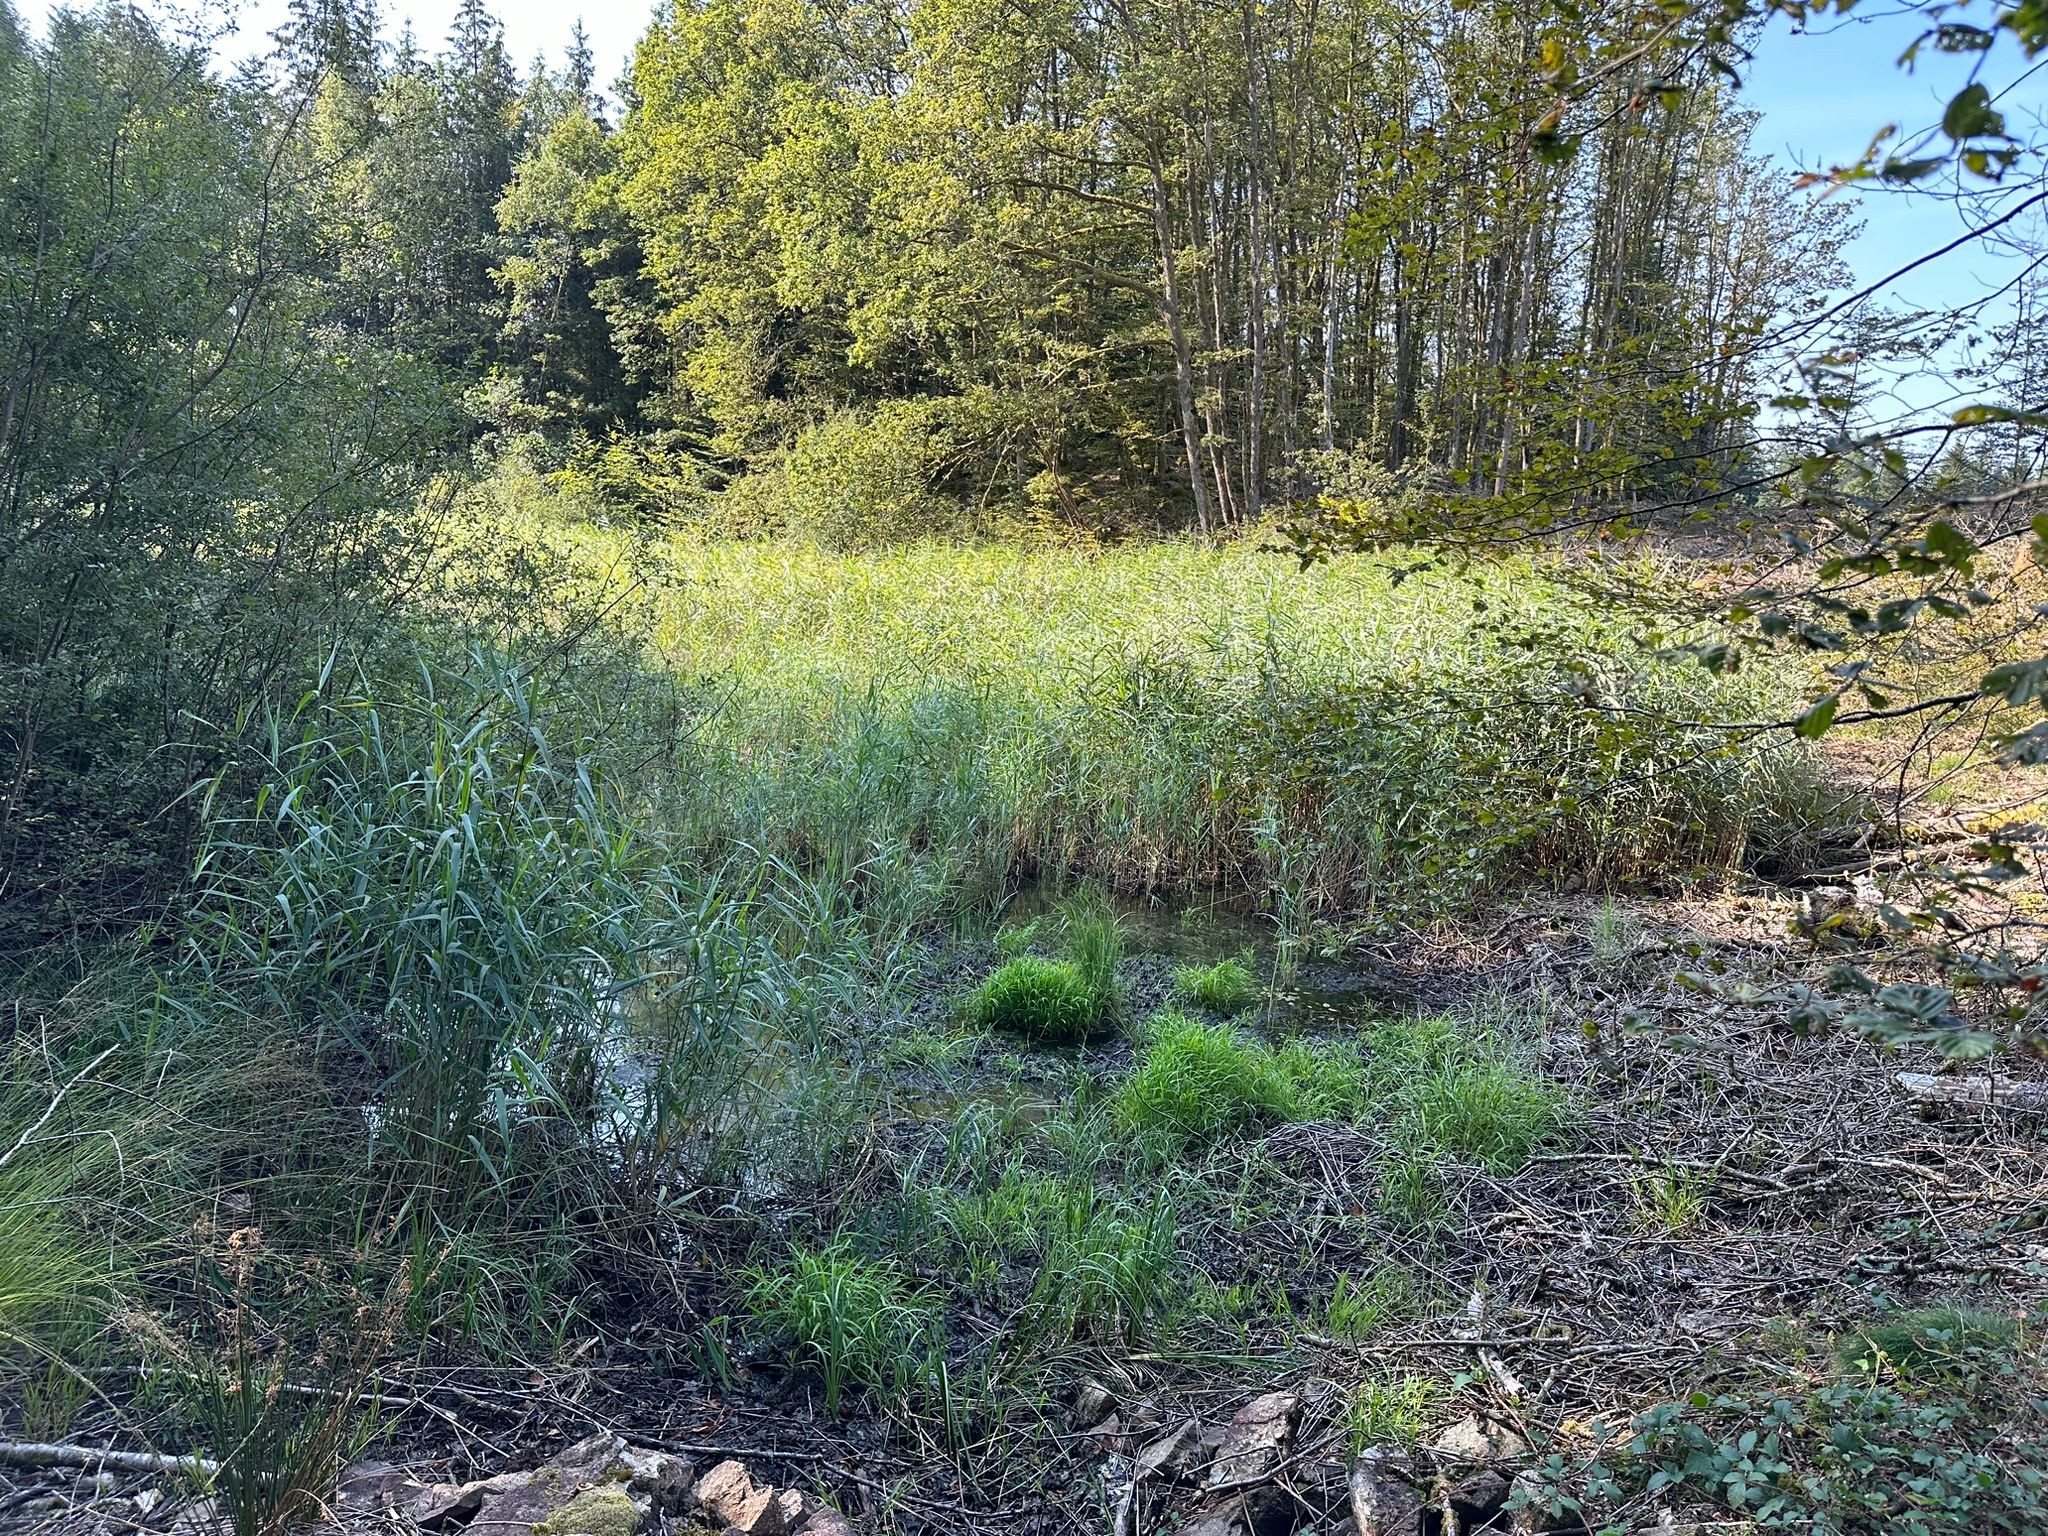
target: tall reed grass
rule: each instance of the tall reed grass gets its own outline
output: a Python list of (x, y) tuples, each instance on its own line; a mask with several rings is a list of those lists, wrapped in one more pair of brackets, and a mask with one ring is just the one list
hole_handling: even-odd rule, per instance
[(1787, 708), (1797, 680), (1761, 669), (1718, 677), (1641, 639), (1636, 616), (1606, 611), (1531, 557), (1395, 582), (1382, 567), (1354, 559), (1307, 571), (1248, 546), (1147, 543), (1104, 551), (942, 544), (847, 556), (798, 545), (653, 541), (629, 548), (619, 534), (519, 504), (503, 516), (557, 550), (560, 566), (641, 606), (650, 652), (679, 677), (718, 696), (650, 810), (703, 850), (744, 844), (774, 849), (894, 922), (990, 900), (1014, 877), (1049, 871), (1129, 887), (1212, 885), (1245, 890), (1301, 920), (1333, 913), (1411, 921), (1468, 905), (1508, 882), (1531, 878), (1608, 887), (1732, 867), (1798, 863), (1840, 815), (1808, 747), (1720, 728)]

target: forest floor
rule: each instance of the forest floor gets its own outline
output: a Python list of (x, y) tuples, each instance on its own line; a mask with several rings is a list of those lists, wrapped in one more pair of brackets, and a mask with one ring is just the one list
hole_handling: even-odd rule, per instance
[[(1230, 1143), (1189, 1175), (1221, 1198), (1182, 1203), (1182, 1245), (1198, 1250), (1210, 1290), (1163, 1347), (1089, 1338), (1046, 1347), (1037, 1396), (955, 1446), (872, 1397), (840, 1420), (822, 1412), (815, 1381), (782, 1359), (741, 1352), (704, 1373), (704, 1322), (736, 1258), (707, 1249), (666, 1263), (669, 1294), (651, 1294), (615, 1338), (582, 1340), (563, 1363), (419, 1368), (385, 1378), (380, 1456), (430, 1484), (532, 1466), (598, 1428), (707, 1461), (737, 1455), (761, 1478), (824, 1495), (866, 1528), (907, 1531), (1156, 1531), (1194, 1520), (1205, 1501), (1199, 1466), (1133, 1483), (1133, 1460), (1191, 1419), (1216, 1431), (1261, 1393), (1299, 1399), (1285, 1454), (1253, 1481), (1286, 1494), (1286, 1514), (1245, 1513), (1239, 1529), (1356, 1530), (1347, 1480), (1356, 1452), (1384, 1443), (1412, 1453), (1417, 1486), (1460, 1501), (1438, 1530), (1510, 1529), (1506, 1483), (1472, 1492), (1480, 1465), (1507, 1475), (1547, 1466), (1543, 1491), (1573, 1497), (1616, 1456), (1600, 1425), (1624, 1425), (1655, 1405), (1721, 1402), (1732, 1447), (1753, 1404), (1806, 1397), (1840, 1376), (1839, 1341), (1885, 1314), (1956, 1304), (2013, 1317), (2037, 1315), (2048, 1295), (2048, 1158), (2039, 1101), (1989, 1107), (1924, 1102), (1901, 1084), (1939, 1064), (1786, 1027), (1783, 1002), (1709, 997), (1681, 977), (1705, 974), (1764, 988), (1811, 979), (1819, 955), (1800, 931), (1809, 893), (1755, 885), (1709, 895), (1616, 903), (1585, 897), (1528, 898), (1465, 924), (1303, 965), (1264, 1005), (1257, 1031), (1349, 1035), (1363, 1018), (1479, 1011), (1541, 1021), (1533, 1066), (1570, 1100), (1567, 1125), (1512, 1172), (1449, 1162), (1428, 1218), (1390, 1226), (1381, 1215), (1386, 1136), (1373, 1124), (1287, 1123)], [(1131, 1045), (1039, 1052), (978, 1043), (936, 1066), (927, 1052), (901, 1068), (845, 1203), (887, 1199), (911, 1185), (966, 1103), (994, 1107), (990, 1130), (1025, 1148), (1080, 1078), (1112, 1079), (1130, 1070)], [(1172, 967), (1253, 938), (1241, 921), (1198, 912), (1194, 923), (1133, 910), (1125, 981), (1141, 1004), (1168, 995)], [(1522, 1529), (1635, 1529), (1721, 1503), (1713, 1479), (1609, 1498), (1590, 1528), (1563, 1514)], [(953, 1330), (998, 1329), (1030, 1283), (1012, 1274), (983, 1289), (936, 1261), (920, 1277), (949, 1300)], [(97, 1517), (91, 1480), (78, 1473), (62, 1518), (9, 1522), (18, 1530), (153, 1529), (122, 1497), (134, 1480), (102, 1479), (113, 1519)], [(2039, 1063), (2005, 1064), (1998, 1076), (2048, 1086)], [(350, 1528), (401, 1530), (403, 1517), (386, 1510)]]

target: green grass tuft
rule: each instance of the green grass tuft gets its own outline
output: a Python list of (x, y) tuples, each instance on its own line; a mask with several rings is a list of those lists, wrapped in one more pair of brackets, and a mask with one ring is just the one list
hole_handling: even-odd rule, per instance
[(1417, 1127), (1432, 1146), (1461, 1161), (1476, 1163), (1499, 1175), (1517, 1171), (1563, 1122), (1563, 1101), (1554, 1086), (1507, 1062), (1481, 1062), (1428, 1078), (1417, 1084), (1412, 1103)]
[(796, 1246), (778, 1269), (753, 1271), (745, 1300), (757, 1322), (792, 1343), (817, 1365), (822, 1375), (827, 1415), (836, 1417), (849, 1385), (905, 1399), (931, 1374), (937, 1312), (931, 1301), (909, 1290), (895, 1265), (862, 1258), (842, 1241), (815, 1251)]
[(2020, 1339), (2020, 1326), (2011, 1316), (1984, 1308), (1950, 1304), (1903, 1313), (1850, 1333), (1836, 1342), (1836, 1359), (1843, 1369), (1863, 1373), (1887, 1368), (1907, 1377), (1932, 1377), (1954, 1374), (1965, 1368), (1973, 1357), (2010, 1350)]
[(1023, 954), (995, 970), (972, 994), (967, 1009), (970, 1020), (981, 1027), (999, 1029), (1049, 1043), (1073, 1043), (1084, 1039), (1096, 1028), (1100, 1015), (1095, 994), (1080, 969), (1072, 963)]
[(1209, 1139), (1250, 1125), (1347, 1116), (1359, 1107), (1364, 1074), (1354, 1054), (1342, 1046), (1290, 1042), (1277, 1052), (1228, 1025), (1208, 1024), (1170, 1010), (1151, 1021), (1142, 1062), (1115, 1092), (1111, 1113), (1126, 1133), (1171, 1147)]
[(1124, 938), (1121, 921), (1105, 894), (1095, 886), (1082, 886), (1061, 903), (1061, 922), (1069, 958), (1088, 990), (1099, 1020), (1114, 1016), (1121, 1002), (1116, 970), (1122, 957)]
[(1259, 988), (1255, 976), (1242, 959), (1227, 958), (1207, 967), (1190, 966), (1177, 968), (1173, 975), (1174, 986), (1181, 997), (1194, 1004), (1226, 1016), (1244, 1012), (1257, 1000)]
[(1406, 1271), (1391, 1267), (1378, 1270), (1362, 1281), (1355, 1281), (1348, 1272), (1338, 1274), (1327, 1309), (1325, 1331), (1333, 1337), (1354, 1341), (1363, 1340), (1386, 1325), (1408, 1314), (1415, 1305), (1415, 1286)]
[(1346, 1407), (1346, 1424), (1354, 1454), (1376, 1446), (1391, 1446), (1404, 1451), (1412, 1450), (1429, 1426), (1430, 1416), (1444, 1392), (1438, 1383), (1426, 1377), (1408, 1377), (1397, 1380), (1370, 1380), (1360, 1383)]

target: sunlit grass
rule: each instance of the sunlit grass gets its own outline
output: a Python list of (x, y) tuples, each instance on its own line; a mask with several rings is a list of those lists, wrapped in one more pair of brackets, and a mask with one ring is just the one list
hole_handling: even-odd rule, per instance
[(932, 544), (851, 556), (791, 543), (708, 543), (681, 536), (633, 545), (620, 533), (558, 519), (513, 489), (515, 529), (555, 550), (596, 596), (618, 594), (653, 659), (697, 691), (702, 713), (682, 745), (672, 783), (650, 787), (647, 811), (705, 848), (742, 842), (778, 850), (860, 890), (867, 910), (916, 914), (996, 900), (1017, 872), (1078, 874), (1122, 885), (1232, 885), (1292, 910), (1414, 917), (1468, 904), (1515, 877), (1582, 878), (1612, 887), (1647, 875), (1798, 858), (1830, 817), (1810, 748), (1687, 725), (1769, 714), (1797, 689), (1761, 666), (1727, 677), (1644, 648), (1633, 621), (1548, 579), (1541, 564), (1523, 557), (1394, 583), (1383, 564), (1352, 558), (1307, 571), (1251, 546), (1157, 540), (1098, 551), (1045, 546)]

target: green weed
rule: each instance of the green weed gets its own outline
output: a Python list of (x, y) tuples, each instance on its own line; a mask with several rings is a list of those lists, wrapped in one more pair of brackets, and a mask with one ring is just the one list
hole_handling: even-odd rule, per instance
[(1977, 1307), (1949, 1304), (1911, 1311), (1870, 1324), (1837, 1340), (1836, 1360), (1844, 1370), (1867, 1373), (1890, 1369), (1909, 1379), (1952, 1374), (1973, 1357), (2009, 1350), (2020, 1340), (2020, 1326), (2011, 1315)]
[(1380, 1206), (1385, 1217), (1395, 1226), (1415, 1233), (1428, 1233), (1441, 1226), (1449, 1215), (1442, 1179), (1432, 1154), (1410, 1150), (1399, 1153), (1380, 1169)]
[(1517, 1171), (1563, 1122), (1564, 1108), (1559, 1094), (1549, 1084), (1508, 1063), (1487, 1061), (1428, 1078), (1417, 1085), (1411, 1101), (1419, 1134), (1431, 1145), (1454, 1158), (1479, 1164), (1497, 1175)]
[(1392, 1267), (1378, 1270), (1363, 1281), (1355, 1281), (1349, 1273), (1339, 1273), (1326, 1311), (1325, 1331), (1331, 1336), (1354, 1341), (1365, 1339), (1385, 1325), (1404, 1316), (1415, 1305), (1414, 1283), (1405, 1271)]
[(894, 1264), (860, 1257), (842, 1241), (817, 1250), (794, 1247), (780, 1267), (752, 1272), (745, 1302), (756, 1321), (803, 1352), (822, 1373), (825, 1413), (836, 1418), (848, 1386), (890, 1395), (899, 1402), (912, 1394), (931, 1374), (937, 1325), (936, 1305), (910, 1288)]
[(1015, 959), (1029, 952), (1033, 947), (1041, 942), (1045, 925), (1043, 917), (1034, 917), (1024, 922), (1007, 925), (998, 930), (994, 937), (993, 943), (999, 958), (1006, 961)]
[(1604, 900), (1594, 915), (1589, 932), (1592, 965), (1596, 971), (1610, 976), (1623, 971), (1635, 957), (1641, 942), (1639, 928), (1634, 918), (1610, 897)]
[(1128, 1135), (1161, 1139), (1169, 1145), (1207, 1139), (1257, 1123), (1274, 1123), (1301, 1117), (1302, 1092), (1271, 1050), (1227, 1025), (1206, 1024), (1174, 1011), (1151, 1020), (1140, 1064), (1115, 1091), (1111, 1112)]
[(1099, 1020), (1115, 1016), (1120, 998), (1117, 969), (1123, 953), (1124, 939), (1121, 921), (1105, 894), (1095, 886), (1083, 886), (1063, 900), (1060, 909), (1061, 928), (1069, 959), (1085, 985)]
[(1634, 1181), (1634, 1193), (1641, 1221), (1648, 1227), (1674, 1233), (1690, 1232), (1704, 1218), (1711, 1181), (1706, 1171), (1675, 1167), (1645, 1172)]
[(1512, 1173), (1564, 1126), (1569, 1106), (1563, 1094), (1527, 1065), (1533, 1044), (1510, 1031), (1524, 1026), (1514, 1013), (1489, 1005), (1474, 1016), (1440, 1015), (1383, 1023), (1370, 1037), (1366, 1071), (1371, 1093), (1404, 1149), (1421, 1156), (1446, 1156), (1479, 1165), (1496, 1174)]
[(888, 1065), (945, 1074), (952, 1072), (973, 1056), (983, 1042), (984, 1036), (977, 1032), (929, 1027), (922, 1027), (906, 1031), (885, 1041), (882, 1052), (883, 1059)]
[(1164, 1161), (1187, 1147), (1255, 1126), (1310, 1120), (1355, 1118), (1367, 1105), (1365, 1073), (1355, 1050), (1343, 1043), (1290, 1040), (1275, 1050), (1227, 1024), (1209, 1024), (1170, 1010), (1151, 1020), (1138, 1066), (1112, 1091), (1108, 1113), (1118, 1128), (1136, 1144), (1142, 1161)]
[(1028, 1261), (1033, 1267), (1033, 1283), (1015, 1319), (1012, 1343), (1061, 1342), (1084, 1335), (1135, 1337), (1166, 1310), (1179, 1260), (1174, 1203), (1163, 1188), (1148, 1205), (1135, 1204), (1099, 1189), (1085, 1176), (1044, 1174), (1013, 1160), (988, 1188), (945, 1196), (937, 1204), (937, 1217), (971, 1282), (986, 1290), (993, 1287), (1010, 1265)]
[(1442, 1387), (1430, 1378), (1411, 1376), (1398, 1379), (1361, 1381), (1346, 1404), (1345, 1423), (1354, 1455), (1376, 1446), (1391, 1446), (1411, 1451), (1429, 1426), (1430, 1417), (1443, 1395)]
[(1259, 988), (1256, 978), (1248, 966), (1246, 958), (1227, 958), (1205, 967), (1190, 966), (1177, 968), (1172, 975), (1176, 991), (1189, 1002), (1227, 1016), (1245, 1011), (1257, 1000)]

